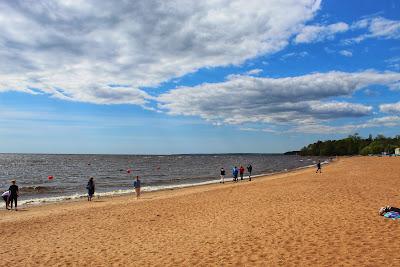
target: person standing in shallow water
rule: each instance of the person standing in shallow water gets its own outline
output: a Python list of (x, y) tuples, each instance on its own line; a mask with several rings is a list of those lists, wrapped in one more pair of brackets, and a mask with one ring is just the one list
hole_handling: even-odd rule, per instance
[(141, 192), (141, 184), (140, 177), (138, 176), (136, 176), (136, 180), (134, 182), (134, 186), (136, 194), (136, 195), (137, 200), (140, 196)]
[(86, 187), (88, 191), (88, 201), (91, 201), (95, 191), (95, 186), (94, 179), (95, 178), (91, 177), (88, 182), (87, 186)]
[(17, 199), (19, 195), (19, 189), (17, 185), (16, 184), (16, 180), (12, 180), (11, 182), (12, 184), (9, 188), (10, 195), (9, 198), (9, 203), (12, 210), (13, 204), (14, 202), (15, 204), (15, 209), (17, 212)]
[(225, 172), (224, 168), (221, 168), (220, 171), (220, 179), (221, 177), (220, 183), (224, 183), (225, 173)]
[(317, 168), (316, 173), (320, 172), (321, 174), (322, 172), (320, 159), (317, 164)]
[(247, 170), (249, 174), (249, 181), (251, 181), (252, 167), (252, 166), (250, 163), (247, 167)]

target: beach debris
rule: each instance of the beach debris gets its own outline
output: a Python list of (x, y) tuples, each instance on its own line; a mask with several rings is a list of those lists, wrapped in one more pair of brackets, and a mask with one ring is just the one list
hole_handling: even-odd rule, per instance
[(379, 215), (386, 217), (384, 218), (389, 218), (394, 220), (399, 219), (400, 219), (400, 208), (393, 207), (389, 206), (385, 206), (385, 207), (380, 208), (379, 213)]
[(400, 214), (399, 212), (391, 211), (389, 212), (388, 212), (383, 215), (385, 218), (389, 218), (394, 220), (399, 219), (400, 219)]

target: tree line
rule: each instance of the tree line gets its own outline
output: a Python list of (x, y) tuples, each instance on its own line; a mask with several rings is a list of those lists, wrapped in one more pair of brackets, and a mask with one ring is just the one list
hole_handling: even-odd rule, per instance
[(384, 152), (389, 154), (393, 154), (395, 149), (396, 148), (400, 147), (400, 134), (392, 138), (382, 135), (378, 135), (374, 138), (370, 134), (368, 138), (363, 138), (356, 133), (356, 134), (348, 136), (347, 138), (336, 140), (319, 141), (302, 148), (299, 153), (300, 155), (307, 156), (328, 156), (359, 155), (380, 154)]

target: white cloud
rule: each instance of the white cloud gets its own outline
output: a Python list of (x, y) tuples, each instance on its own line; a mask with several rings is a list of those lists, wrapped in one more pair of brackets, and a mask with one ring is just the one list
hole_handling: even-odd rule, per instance
[(327, 40), (332, 40), (337, 33), (342, 33), (348, 31), (349, 27), (349, 25), (343, 22), (339, 22), (337, 23), (326, 25), (309, 25), (302, 28), (299, 34), (295, 37), (294, 42), (297, 43), (308, 43), (319, 42), (329, 39)]
[(238, 129), (242, 131), (255, 132), (259, 132), (276, 133), (280, 133), (279, 131), (274, 129), (268, 128), (264, 128), (258, 129), (260, 128), (245, 127), (241, 127)]
[(314, 123), (309, 124), (301, 125), (295, 127), (288, 132), (292, 132), (299, 133), (314, 134), (349, 134), (354, 132), (354, 131), (358, 129), (353, 125), (333, 126)]
[(255, 132), (260, 131), (260, 129), (248, 127), (243, 127), (239, 128), (239, 130), (244, 131)]
[(351, 39), (347, 40), (348, 43), (355, 42), (360, 42), (366, 39), (370, 38), (393, 39), (400, 39), (400, 20), (391, 20), (381, 17), (374, 17), (372, 18), (368, 18), (360, 20), (354, 23), (351, 27), (354, 30), (363, 29), (367, 29), (368, 33), (363, 34)]
[(398, 103), (384, 104), (380, 105), (379, 107), (381, 112), (390, 113), (396, 113), (400, 114), (400, 102), (396, 102)]
[(376, 97), (380, 95), (380, 92), (377, 90), (368, 88), (364, 90), (363, 93), (367, 96), (372, 97)]
[(247, 71), (246, 74), (249, 75), (257, 75), (263, 72), (263, 70), (261, 69), (254, 69)]
[(351, 51), (347, 50), (343, 50), (339, 51), (339, 53), (340, 54), (347, 57), (352, 57), (353, 55), (353, 53)]
[(386, 63), (388, 63), (388, 67), (398, 70), (400, 70), (400, 57), (395, 57), (385, 60)]
[(336, 51), (328, 47), (324, 47), (324, 51), (329, 54), (335, 53)]
[[(311, 43), (334, 39), (336, 34), (351, 31), (354, 35), (354, 32), (359, 31), (365, 32), (355, 37), (343, 40), (342, 44), (347, 44), (358, 43), (369, 38), (392, 39), (400, 39), (400, 20), (391, 20), (381, 17), (369, 17), (355, 22), (349, 26), (347, 23), (342, 22), (326, 25), (308, 25), (302, 28), (298, 35), (294, 38), (294, 43)], [(330, 50), (329, 48), (325, 48), (325, 50)]]
[(357, 117), (370, 115), (373, 108), (360, 104), (328, 101), (331, 97), (346, 96), (351, 96), (355, 91), (374, 84), (392, 86), (400, 81), (400, 73), (392, 72), (385, 72), (365, 71), (355, 73), (335, 72), (317, 73), (294, 77), (278, 78), (266, 78), (236, 75), (230, 76), (227, 81), (219, 83), (206, 83), (193, 87), (180, 87), (163, 94), (157, 97), (159, 108), (172, 115), (198, 116), (209, 121), (216, 121), (231, 124), (238, 124), (248, 122), (281, 123), (302, 123), (346, 117)]
[(293, 52), (285, 54), (281, 56), (281, 60), (285, 60), (289, 58), (303, 58), (309, 55), (310, 54), (306, 51), (302, 51), (300, 52)]
[[(165, 81), (193, 72), (204, 67), (213, 67), (240, 64), (248, 59), (279, 51), (285, 47), (292, 36), (308, 21), (313, 18), (320, 5), (320, 0), (270, 0), (267, 5), (263, 0), (248, 0), (162, 1), (151, 0), (114, 2), (105, 0), (63, 1), (39, 0), (35, 1), (0, 1), (0, 8), (0, 91), (16, 90), (31, 93), (45, 93), (58, 98), (69, 100), (105, 104), (115, 104), (126, 103), (144, 105), (152, 97), (139, 88), (156, 86)], [(120, 87), (108, 86), (119, 83)]]
[(400, 62), (400, 56), (396, 57), (394, 57), (387, 60), (386, 61), (386, 62), (391, 63), (395, 63)]
[(324, 51), (329, 54), (337, 53), (344, 56), (348, 57), (352, 57), (353, 55), (352, 51), (348, 50), (342, 50), (338, 51), (328, 48), (330, 47), (326, 47), (325, 46)]
[(356, 125), (352, 124), (348, 124), (339, 126), (334, 126), (319, 124), (315, 124), (300, 125), (290, 130), (290, 132), (296, 132), (314, 134), (349, 134), (354, 133), (361, 129), (375, 128), (384, 127), (396, 127), (400, 126), (400, 116), (387, 116), (383, 117), (371, 119), (364, 123)]

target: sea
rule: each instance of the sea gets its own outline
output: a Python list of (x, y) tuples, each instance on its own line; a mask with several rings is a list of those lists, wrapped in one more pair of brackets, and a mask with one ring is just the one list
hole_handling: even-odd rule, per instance
[(133, 181), (138, 174), (141, 178), (143, 192), (171, 189), (214, 183), (219, 183), (220, 168), (224, 167), (226, 171), (226, 181), (231, 181), (233, 166), (245, 167), (250, 163), (253, 167), (253, 175), (258, 176), (283, 172), (315, 165), (317, 161), (328, 162), (329, 158), (317, 157), (305, 157), (294, 155), (270, 154), (194, 154), (172, 155), (98, 155), (30, 154), (0, 154), (0, 189), (4, 191), (8, 189), (11, 180), (15, 179), (20, 190), (19, 205), (32, 205), (44, 203), (78, 199), (86, 196), (86, 186), (89, 178), (94, 177), (96, 188), (96, 195), (100, 197), (125, 194), (133, 192)]

